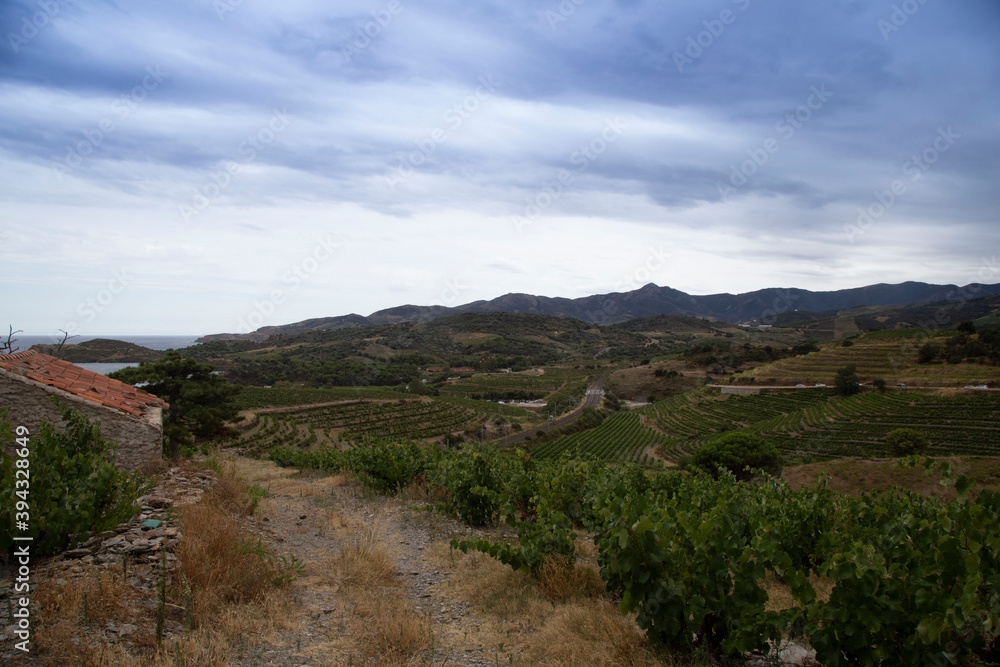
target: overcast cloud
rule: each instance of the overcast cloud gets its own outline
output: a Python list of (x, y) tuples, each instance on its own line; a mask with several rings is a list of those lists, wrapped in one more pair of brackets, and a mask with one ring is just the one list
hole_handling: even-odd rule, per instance
[(247, 0), (147, 2), (5, 1), (0, 8), (0, 278), (6, 323), (36, 335), (71, 326), (84, 335), (233, 332), (254, 311), (269, 325), (410, 303), (452, 305), (514, 292), (570, 297), (635, 288), (636, 277), (696, 294), (745, 291), (776, 286), (825, 290), (908, 280), (945, 283), (1000, 282), (996, 256), (1000, 242), (1000, 5), (991, 0), (832, 0), (827, 2), (578, 0), (520, 2)]

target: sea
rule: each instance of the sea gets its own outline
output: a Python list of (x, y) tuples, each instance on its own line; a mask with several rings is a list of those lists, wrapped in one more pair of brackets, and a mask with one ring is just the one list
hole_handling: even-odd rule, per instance
[[(199, 335), (83, 335), (69, 340), (66, 344), (75, 344), (99, 338), (122, 341), (131, 343), (156, 350), (180, 349), (194, 344)], [(63, 339), (61, 335), (42, 336), (17, 334), (15, 346), (19, 351), (29, 350), (34, 344), (57, 344)], [(105, 375), (127, 367), (139, 366), (137, 363), (79, 363), (78, 366)]]

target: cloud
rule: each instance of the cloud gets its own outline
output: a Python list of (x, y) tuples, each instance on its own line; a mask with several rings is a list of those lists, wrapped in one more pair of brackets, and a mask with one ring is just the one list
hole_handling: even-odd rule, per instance
[[(133, 262), (149, 275), (129, 292), (159, 298), (162, 313), (185, 313), (183, 331), (224, 329), (320, 233), (347, 234), (353, 250), (324, 279), (313, 280), (281, 315), (290, 319), (377, 310), (404, 301), (432, 303), (457, 279), (463, 301), (515, 291), (571, 296), (612, 290), (651, 247), (669, 243), (677, 260), (656, 282), (691, 291), (741, 291), (744, 284), (830, 288), (912, 278), (960, 283), (983, 250), (998, 245), (996, 179), (1000, 141), (997, 30), (1000, 12), (987, 0), (953, 5), (928, 1), (902, 20), (889, 2), (837, 1), (776, 6), (751, 0), (718, 3), (630, 1), (460, 3), (450, 0), (327, 3), (305, 0), (278, 3), (198, 2), (123, 4), (58, 0), (45, 4), (19, 0), (0, 6), (0, 144), (0, 194), (5, 204), (4, 282), (23, 292), (10, 311), (29, 328), (51, 319), (41, 304), (61, 299), (62, 279), (98, 285), (108, 271)], [(862, 234), (844, 232), (898, 180), (906, 187)], [(913, 179), (912, 164), (950, 127), (956, 141)], [(124, 310), (99, 329), (131, 328)], [(199, 291), (212, 307), (191, 308), (192, 294)], [(613, 139), (605, 132), (609, 121), (624, 127)], [(272, 125), (277, 113), (288, 118), (279, 131)]]

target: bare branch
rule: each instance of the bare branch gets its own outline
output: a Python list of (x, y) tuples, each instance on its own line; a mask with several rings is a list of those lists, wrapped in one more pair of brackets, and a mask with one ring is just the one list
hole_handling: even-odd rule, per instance
[(22, 330), (13, 331), (12, 324), (9, 328), (9, 332), (6, 340), (0, 339), (0, 354), (13, 354), (19, 350), (13, 346), (18, 340), (13, 338), (14, 334), (23, 333)]
[(68, 340), (79, 337), (80, 336), (76, 335), (70, 336), (67, 331), (60, 329), (58, 330), (64, 334), (63, 339), (59, 342), (57, 347), (55, 351), (55, 355), (57, 358), (61, 358), (62, 349)]

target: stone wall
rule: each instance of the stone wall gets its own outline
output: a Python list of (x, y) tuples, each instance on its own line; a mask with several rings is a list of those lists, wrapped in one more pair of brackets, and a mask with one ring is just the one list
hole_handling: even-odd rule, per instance
[[(135, 470), (162, 457), (162, 412), (160, 407), (148, 408), (142, 417), (133, 416), (78, 397), (67, 392), (53, 388), (15, 374), (8, 373), (0, 369), (0, 407), (8, 410), (8, 418), (12, 427), (25, 426), (30, 430), (30, 436), (35, 439), (40, 433), (40, 423), (45, 420), (61, 429), (63, 424), (59, 409), (52, 402), (50, 397), (55, 396), (63, 404), (86, 415), (90, 420), (99, 422), (102, 436), (119, 444), (117, 464), (124, 469)], [(6, 451), (11, 454), (12, 445)]]

